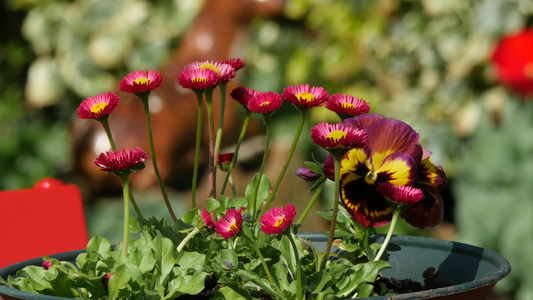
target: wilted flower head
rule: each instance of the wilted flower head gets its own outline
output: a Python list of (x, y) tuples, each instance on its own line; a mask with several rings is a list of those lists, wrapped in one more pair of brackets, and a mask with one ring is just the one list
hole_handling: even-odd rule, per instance
[(364, 114), (368, 113), (370, 111), (370, 107), (367, 102), (360, 98), (354, 96), (343, 94), (333, 94), (326, 102), (325, 107), (330, 110), (338, 114), (341, 118), (354, 117)]
[(219, 154), (217, 160), (217, 165), (220, 169), (224, 171), (228, 171), (232, 160), (234, 156), (234, 153), (221, 153), (223, 154)]
[(516, 92), (520, 94), (525, 95), (533, 93), (533, 50), (533, 29), (530, 28), (516, 33), (505, 36), (498, 44), (491, 58), (492, 62), (495, 66), (498, 80), (509, 86)]
[(283, 99), (292, 103), (297, 107), (301, 109), (309, 109), (321, 105), (328, 99), (329, 95), (325, 89), (321, 87), (310, 87), (308, 83), (304, 85), (296, 85), (285, 88), (281, 96)]
[(295, 207), (291, 204), (287, 204), (285, 208), (277, 207), (271, 209), (267, 211), (261, 219), (261, 229), (264, 233), (269, 234), (277, 234), (281, 233), (287, 229), (291, 225), (293, 220), (296, 213)]
[(242, 224), (242, 215), (241, 211), (233, 208), (227, 211), (215, 224), (215, 231), (219, 234), (225, 239), (228, 239), (234, 236), (241, 230)]
[(283, 102), (280, 95), (274, 92), (262, 92), (258, 93), (251, 98), (248, 103), (248, 109), (254, 113), (267, 114), (271, 113), (280, 108)]
[(213, 87), (217, 85), (219, 81), (219, 75), (214, 71), (210, 69), (193, 69), (185, 67), (178, 77), (178, 83), (184, 88), (196, 90), (205, 90)]
[(43, 269), (45, 270), (49, 270), (52, 265), (52, 262), (47, 260), (44, 260), (42, 264)]
[(83, 101), (81, 103), (77, 109), (77, 113), (79, 118), (84, 119), (101, 119), (109, 116), (116, 108), (120, 101), (120, 99), (115, 93), (111, 92), (106, 92), (95, 96), (87, 98)]
[(161, 85), (163, 80), (161, 76), (158, 72), (152, 70), (150, 71), (136, 71), (132, 72), (127, 75), (120, 81), (119, 86), (120, 90), (129, 93), (135, 94), (149, 92), (153, 90), (158, 89)]
[(248, 109), (248, 103), (250, 100), (252, 98), (260, 92), (247, 87), (236, 87), (230, 94), (232, 98), (240, 103), (247, 111)]
[(127, 174), (144, 168), (144, 161), (149, 157), (144, 151), (139, 148), (129, 149), (122, 149), (124, 150), (109, 151), (105, 153), (101, 153), (97, 158), (95, 162), (96, 165), (99, 166), (101, 171), (110, 172), (114, 173), (118, 175)]

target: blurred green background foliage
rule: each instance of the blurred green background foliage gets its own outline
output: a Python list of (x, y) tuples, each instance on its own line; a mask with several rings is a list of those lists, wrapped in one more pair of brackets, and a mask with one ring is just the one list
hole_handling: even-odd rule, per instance
[[(533, 0), (428, 0), (418, 1), (396, 0), (329, 0), (287, 0), (283, 15), (268, 19), (256, 19), (250, 25), (249, 39), (242, 58), (248, 64), (243, 71), (246, 85), (255, 89), (281, 92), (287, 85), (307, 83), (324, 87), (331, 93), (348, 93), (365, 99), (372, 106), (372, 112), (403, 120), (420, 133), (422, 145), (433, 153), (433, 162), (444, 167), (450, 180), (447, 221), (458, 231), (452, 238), (498, 251), (509, 259), (513, 267), (511, 275), (496, 287), (498, 291), (516, 299), (533, 299), (533, 277), (529, 273), (533, 266), (533, 185), (528, 181), (533, 179), (533, 103), (519, 98), (496, 82), (490, 56), (497, 42), (502, 36), (533, 25)], [(115, 88), (119, 79), (132, 70), (156, 68), (178, 44), (205, 1), (171, 0), (70, 0), (8, 0), (3, 2), (0, 59), (0, 189), (26, 188), (42, 177), (56, 177), (68, 171), (72, 163), (68, 137), (68, 128), (77, 106), (84, 98)], [(325, 110), (312, 110), (311, 123), (338, 120)], [(277, 132), (281, 134), (289, 123), (279, 122)], [(309, 141), (303, 146), (310, 150), (316, 149)]]

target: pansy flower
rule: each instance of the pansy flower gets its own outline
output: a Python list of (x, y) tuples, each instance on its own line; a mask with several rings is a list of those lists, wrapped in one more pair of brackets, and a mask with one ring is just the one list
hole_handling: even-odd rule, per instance
[(129, 93), (136, 94), (149, 92), (159, 88), (161, 85), (163, 80), (161, 76), (158, 72), (152, 70), (148, 71), (141, 71), (133, 71), (127, 75), (120, 81), (119, 86), (120, 90)]
[(116, 108), (120, 101), (120, 99), (115, 93), (111, 92), (106, 92), (95, 96), (87, 98), (83, 101), (81, 103), (77, 109), (77, 113), (79, 118), (84, 119), (97, 119), (97, 120), (108, 117)]
[(204, 222), (205, 226), (206, 226), (210, 228), (215, 228), (215, 224), (213, 220), (208, 211), (204, 208), (201, 212), (201, 216)]
[(110, 172), (114, 173), (118, 175), (127, 174), (144, 168), (144, 161), (149, 157), (144, 151), (139, 148), (129, 149), (118, 150), (102, 153), (98, 156), (95, 162), (96, 165), (99, 166), (101, 171)]
[(260, 92), (247, 87), (238, 87), (233, 90), (230, 94), (231, 97), (238, 102), (247, 110), (249, 110), (248, 107), (248, 101)]
[(297, 107), (301, 109), (309, 109), (321, 105), (328, 99), (329, 95), (325, 89), (321, 87), (310, 87), (308, 83), (304, 85), (296, 85), (285, 88), (281, 96), (283, 99), (292, 103)]
[(261, 225), (261, 229), (264, 233), (269, 234), (278, 234), (283, 232), (291, 225), (294, 218), (296, 214), (296, 210), (294, 206), (290, 204), (286, 204), (285, 208), (277, 207), (271, 209), (266, 212), (263, 216), (260, 221)]
[(232, 66), (228, 64), (219, 62), (211, 61), (204, 61), (200, 62), (196, 61), (188, 64), (184, 67), (187, 69), (201, 69), (199, 70), (209, 69), (215, 72), (219, 76), (218, 82), (227, 82), (231, 80), (231, 79), (235, 77), (236, 69)]
[(366, 142), (366, 133), (362, 130), (340, 124), (332, 124), (323, 122), (311, 128), (311, 137), (314, 143), (328, 150), (341, 148), (342, 149), (349, 149), (363, 146)]
[(325, 107), (331, 111), (336, 113), (343, 119), (350, 117), (355, 117), (364, 114), (368, 113), (370, 111), (370, 107), (367, 102), (360, 98), (354, 96), (343, 94), (333, 94), (326, 102)]
[(250, 99), (247, 106), (249, 110), (255, 113), (263, 114), (267, 114), (271, 113), (280, 108), (283, 102), (280, 95), (274, 92), (261, 92), (263, 93), (258, 93)]
[(520, 94), (525, 95), (533, 93), (533, 53), (531, 50), (533, 47), (533, 27), (504, 37), (501, 41), (499, 41), (493, 54), (491, 60), (495, 66), (497, 79), (510, 87), (516, 92)]
[(182, 72), (178, 75), (178, 83), (184, 88), (191, 89), (199, 91), (205, 90), (213, 87), (217, 85), (219, 81), (219, 75), (214, 71), (210, 69), (198, 69), (184, 68)]
[(219, 234), (225, 239), (228, 239), (236, 235), (241, 230), (242, 224), (242, 215), (241, 211), (233, 208), (227, 211), (215, 224), (215, 231)]
[(392, 209), (383, 195), (386, 185), (377, 190), (381, 184), (391, 184), (395, 186), (410, 186), (421, 190), (424, 196), (421, 200), (415, 201), (402, 212), (402, 216), (410, 224), (419, 228), (437, 225), (442, 219), (442, 200), (439, 193), (445, 185), (446, 179), (441, 167), (434, 166), (428, 158), (429, 152), (424, 151), (418, 141), (418, 134), (408, 125), (398, 120), (385, 118), (378, 115), (362, 115), (355, 119), (348, 119), (343, 123), (364, 129), (368, 138), (366, 147), (353, 149), (347, 152), (341, 162), (341, 198), (344, 205), (358, 223), (368, 227), (379, 227), (388, 224), (392, 217)]

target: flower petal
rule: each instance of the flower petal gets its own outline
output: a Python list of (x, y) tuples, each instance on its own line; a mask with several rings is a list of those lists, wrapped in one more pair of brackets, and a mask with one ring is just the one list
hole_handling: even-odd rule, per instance
[(426, 227), (433, 227), (437, 225), (442, 221), (444, 212), (443, 200), (439, 192), (434, 189), (423, 190), (425, 198), (414, 204), (410, 206), (402, 212), (402, 217), (411, 225), (422, 229)]
[(380, 195), (372, 185), (367, 185), (364, 180), (343, 180), (341, 183), (341, 197), (343, 205), (352, 216), (356, 222), (363, 226), (376, 228), (386, 225), (392, 218), (392, 209), (385, 199)]
[(393, 153), (384, 158), (380, 167), (374, 171), (377, 175), (377, 183), (388, 182), (392, 184), (399, 185), (411, 185), (415, 182), (418, 168), (413, 158), (407, 154), (401, 153)]

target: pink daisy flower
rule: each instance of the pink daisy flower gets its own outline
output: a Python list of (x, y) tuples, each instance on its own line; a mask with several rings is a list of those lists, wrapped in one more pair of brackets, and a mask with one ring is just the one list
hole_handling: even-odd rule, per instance
[(47, 260), (44, 260), (42, 264), (43, 269), (45, 270), (49, 270), (52, 266), (52, 262)]
[(214, 71), (219, 77), (219, 82), (227, 82), (234, 78), (236, 73), (236, 69), (232, 66), (228, 64), (219, 62), (211, 61), (203, 61), (201, 62), (193, 62), (186, 65), (185, 68), (192, 69), (209, 69)]
[(287, 204), (285, 208), (277, 207), (271, 209), (267, 211), (261, 219), (261, 229), (264, 233), (269, 234), (277, 234), (281, 233), (287, 229), (291, 225), (296, 213), (295, 207), (291, 204)]
[(115, 93), (111, 92), (106, 92), (95, 96), (87, 98), (83, 101), (81, 103), (77, 109), (77, 113), (80, 119), (101, 119), (109, 116), (116, 108), (120, 101), (120, 99)]
[(246, 108), (244, 109), (248, 109), (247, 105), (248, 105), (249, 100), (259, 93), (259, 92), (250, 88), (246, 87), (236, 87), (230, 94), (232, 98), (240, 103)]
[(225, 239), (228, 239), (234, 236), (241, 230), (242, 224), (242, 217), (241, 210), (237, 210), (233, 208), (227, 211), (217, 222), (215, 226), (215, 231), (219, 234)]
[(274, 92), (264, 92), (262, 93), (258, 93), (253, 97), (249, 101), (247, 106), (249, 110), (255, 113), (266, 114), (270, 113), (280, 108), (283, 102), (280, 95)]
[(367, 102), (362, 99), (358, 97), (353, 96), (344, 94), (333, 94), (328, 100), (325, 105), (326, 108), (338, 114), (342, 118), (355, 117), (359, 115), (368, 113), (370, 111), (370, 107)]
[(209, 227), (210, 228), (215, 228), (215, 224), (208, 211), (204, 208), (201, 212), (201, 216), (204, 221), (205, 226)]
[(325, 89), (321, 87), (310, 87), (308, 83), (304, 85), (297, 85), (286, 87), (281, 95), (283, 99), (292, 103), (298, 107), (304, 109), (309, 109), (314, 107), (319, 106), (328, 99), (329, 95)]
[(221, 62), (221, 63), (226, 64), (228, 64), (232, 66), (237, 71), (243, 68), (245, 65), (244, 61), (243, 61), (239, 58), (231, 58), (233, 59), (226, 60)]
[(345, 149), (350, 149), (365, 146), (367, 138), (366, 133), (362, 130), (347, 126), (341, 123), (339, 124), (331, 124), (323, 122), (315, 126), (311, 130), (311, 137), (314, 143), (326, 149), (336, 149), (340, 148)]
[(383, 197), (391, 201), (400, 205), (407, 206), (411, 205), (425, 198), (422, 190), (418, 188), (411, 186), (397, 185), (390, 183), (386, 182), (378, 185), (377, 190)]
[(214, 71), (210, 69), (192, 69), (185, 67), (178, 77), (178, 83), (184, 88), (196, 90), (203, 90), (214, 87), (218, 84), (219, 80), (219, 75)]
[(120, 90), (129, 93), (135, 94), (149, 92), (153, 90), (158, 89), (161, 85), (163, 80), (161, 76), (158, 72), (152, 70), (150, 71), (136, 71), (132, 72), (127, 75), (120, 81), (119, 86)]
[(149, 157), (144, 151), (139, 148), (129, 149), (122, 149), (124, 150), (109, 151), (105, 153), (101, 153), (97, 158), (95, 162), (96, 165), (99, 166), (101, 171), (110, 172), (114, 173), (118, 175), (124, 174), (128, 174), (134, 171), (144, 168), (144, 161)]
[(102, 283), (106, 289), (108, 289), (109, 281), (109, 279), (115, 274), (111, 273), (107, 273), (104, 277), (103, 276), (101, 280), (102, 282)]

